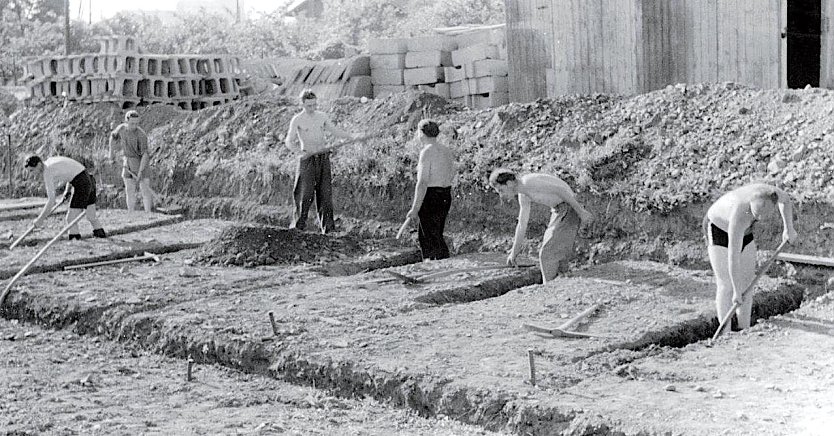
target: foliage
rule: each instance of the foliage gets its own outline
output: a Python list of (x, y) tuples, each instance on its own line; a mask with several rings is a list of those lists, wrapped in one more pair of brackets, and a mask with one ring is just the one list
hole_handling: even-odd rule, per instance
[[(228, 15), (208, 13), (175, 13), (172, 18), (161, 19), (159, 15), (144, 13), (120, 13), (113, 17), (90, 26), (74, 21), (71, 26), (70, 52), (98, 51), (97, 36), (128, 35), (137, 37), (145, 52), (165, 54), (186, 53), (228, 53), (251, 58), (279, 57), (284, 56), (314, 58), (339, 56), (355, 48), (362, 52), (370, 37), (410, 36), (429, 32), (431, 28), (471, 24), (491, 24), (504, 22), (503, 0), (326, 0), (323, 15), (318, 18), (299, 17), (294, 21), (287, 20), (279, 10), (238, 23)], [(0, 0), (0, 78), (21, 74), (21, 59), (25, 57), (61, 54), (64, 50), (62, 0)]]

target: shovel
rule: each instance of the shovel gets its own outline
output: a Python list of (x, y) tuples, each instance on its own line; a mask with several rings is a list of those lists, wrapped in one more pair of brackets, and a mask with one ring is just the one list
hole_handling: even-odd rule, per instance
[[(28, 229), (9, 246), (10, 250), (14, 248), (28, 235), (35, 230), (35, 226), (31, 225)], [(61, 201), (52, 208), (47, 216), (52, 215), (65, 201)]]
[[(779, 255), (783, 249), (787, 246), (788, 242), (786, 239), (777, 248), (773, 254), (764, 264), (760, 270), (742, 294), (742, 300), (744, 300), (745, 296), (753, 289), (758, 280), (762, 277)], [(711, 342), (715, 341), (723, 332), (733, 315), (740, 305), (739, 303), (734, 303), (725, 316), (721, 320), (719, 327), (711, 338)]]
[(71, 270), (92, 267), (110, 265), (129, 262), (148, 260), (152, 260), (157, 263), (161, 261), (159, 257), (153, 253), (145, 252), (142, 256), (127, 258), (104, 261), (82, 264), (65, 266), (63, 270)]

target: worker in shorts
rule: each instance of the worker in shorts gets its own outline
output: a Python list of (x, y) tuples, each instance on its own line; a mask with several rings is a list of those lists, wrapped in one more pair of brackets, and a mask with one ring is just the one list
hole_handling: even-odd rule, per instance
[[(507, 259), (507, 265), (517, 266), (516, 259), (524, 242), (532, 203), (541, 204), (551, 209), (551, 216), (539, 253), (539, 259), (543, 282), (546, 283), (565, 270), (572, 255), (576, 236), (581, 224), (589, 223), (593, 218), (577, 201), (571, 188), (560, 178), (552, 175), (537, 173), (527, 174), (519, 177), (515, 172), (502, 168), (492, 171), (488, 181), (502, 199), (511, 200), (517, 198), (519, 205), (519, 214), (512, 247)], [(560, 211), (557, 207), (563, 204), (568, 205)]]
[[(96, 200), (96, 185), (95, 180), (86, 170), (82, 164), (68, 157), (56, 156), (43, 160), (38, 155), (32, 155), (25, 161), (25, 168), (37, 176), (42, 176), (46, 189), (48, 199), (41, 212), (33, 223), (33, 227), (40, 227), (46, 219), (56, 201), (56, 191), (67, 185), (71, 188), (72, 195), (68, 212), (66, 218), (67, 225), (86, 210), (86, 218), (93, 227), (93, 236), (103, 238), (107, 236), (97, 217)], [(82, 239), (76, 222), (68, 231), (68, 236), (70, 240)]]
[(422, 120), (418, 125), (416, 135), (418, 139), (423, 145), (417, 166), (417, 181), (412, 206), (406, 218), (416, 222), (419, 218), (418, 239), (421, 250), (422, 258), (431, 260), (444, 259), (450, 257), (450, 252), (443, 235), (447, 216), (451, 205), (451, 186), (455, 173), (455, 159), (454, 154), (448, 146), (438, 141), (440, 130), (438, 124), (431, 120)]
[(137, 184), (141, 193), (144, 210), (149, 213), (153, 211), (154, 200), (151, 186), (149, 162), (150, 158), (147, 133), (139, 126), (139, 115), (137, 111), (131, 110), (125, 114), (125, 123), (119, 125), (111, 132), (108, 147), (109, 160), (114, 161), (114, 141), (118, 144), (123, 153), (122, 171), (121, 175), (125, 187), (126, 203), (128, 211), (135, 211)]
[(798, 237), (793, 225), (793, 206), (789, 195), (776, 187), (761, 183), (752, 183), (723, 194), (708, 210), (703, 221), (704, 235), (707, 241), (709, 258), (716, 280), (716, 308), (719, 321), (724, 318), (734, 303), (739, 303), (736, 315), (738, 329), (748, 328), (751, 324), (752, 292), (742, 295), (755, 277), (757, 247), (753, 234), (753, 228), (756, 221), (778, 208), (783, 224), (782, 241), (794, 242)]

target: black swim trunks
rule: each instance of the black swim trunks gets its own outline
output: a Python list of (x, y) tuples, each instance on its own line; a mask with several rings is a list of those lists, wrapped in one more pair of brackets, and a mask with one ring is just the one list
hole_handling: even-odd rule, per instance
[[(728, 233), (714, 224), (710, 222), (710, 238), (712, 245), (724, 247), (728, 247), (729, 238)], [(751, 227), (744, 235), (742, 245), (742, 251), (745, 249), (747, 245), (753, 242), (754, 238)]]
[(84, 170), (75, 177), (70, 183), (73, 188), (73, 193), (69, 208), (80, 209), (85, 209), (91, 205), (95, 205), (97, 201), (96, 192), (96, 186), (94, 178), (85, 170)]

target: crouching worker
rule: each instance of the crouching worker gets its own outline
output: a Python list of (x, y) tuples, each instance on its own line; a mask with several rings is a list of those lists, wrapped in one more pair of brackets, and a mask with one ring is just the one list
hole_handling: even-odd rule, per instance
[(755, 277), (757, 246), (752, 232), (755, 222), (771, 212), (777, 207), (781, 215), (783, 227), (782, 240), (792, 242), (798, 238), (793, 226), (793, 206), (789, 195), (776, 187), (761, 183), (753, 183), (736, 189), (721, 196), (708, 210), (703, 222), (703, 230), (707, 241), (709, 258), (716, 279), (716, 308), (719, 321), (725, 317), (733, 304), (738, 303), (740, 307), (736, 310), (737, 326), (741, 330), (751, 325), (752, 292), (742, 295)]
[[(90, 176), (82, 164), (70, 158), (61, 156), (51, 157), (44, 161), (36, 154), (27, 158), (25, 168), (35, 174), (35, 176), (41, 175), (45, 184), (48, 200), (38, 217), (33, 222), (33, 227), (40, 227), (48, 216), (56, 201), (56, 191), (69, 183), (72, 189), (72, 195), (68, 212), (66, 218), (67, 225), (77, 217), (86, 209), (86, 218), (92, 226), (94, 236), (104, 238), (106, 234), (96, 215), (96, 186), (95, 179)], [(68, 230), (69, 240), (82, 239), (77, 224)]]
[(448, 146), (438, 141), (440, 130), (438, 124), (431, 120), (423, 120), (418, 125), (416, 134), (423, 147), (420, 153), (417, 169), (417, 181), (412, 206), (406, 217), (414, 223), (419, 217), (418, 236), (422, 258), (431, 260), (444, 259), (450, 257), (450, 252), (443, 235), (447, 216), (451, 205), (451, 184), (455, 174), (454, 154)]
[[(551, 217), (539, 253), (539, 259), (543, 282), (546, 283), (565, 270), (573, 252), (575, 239), (581, 224), (589, 223), (593, 216), (578, 203), (572, 190), (563, 180), (555, 176), (538, 173), (529, 174), (519, 177), (512, 171), (503, 168), (492, 171), (488, 182), (495, 189), (502, 199), (511, 200), (517, 196), (520, 209), (512, 247), (506, 263), (515, 267), (517, 257), (524, 243), (532, 202), (551, 208)], [(560, 212), (555, 208), (562, 203), (569, 205)]]

